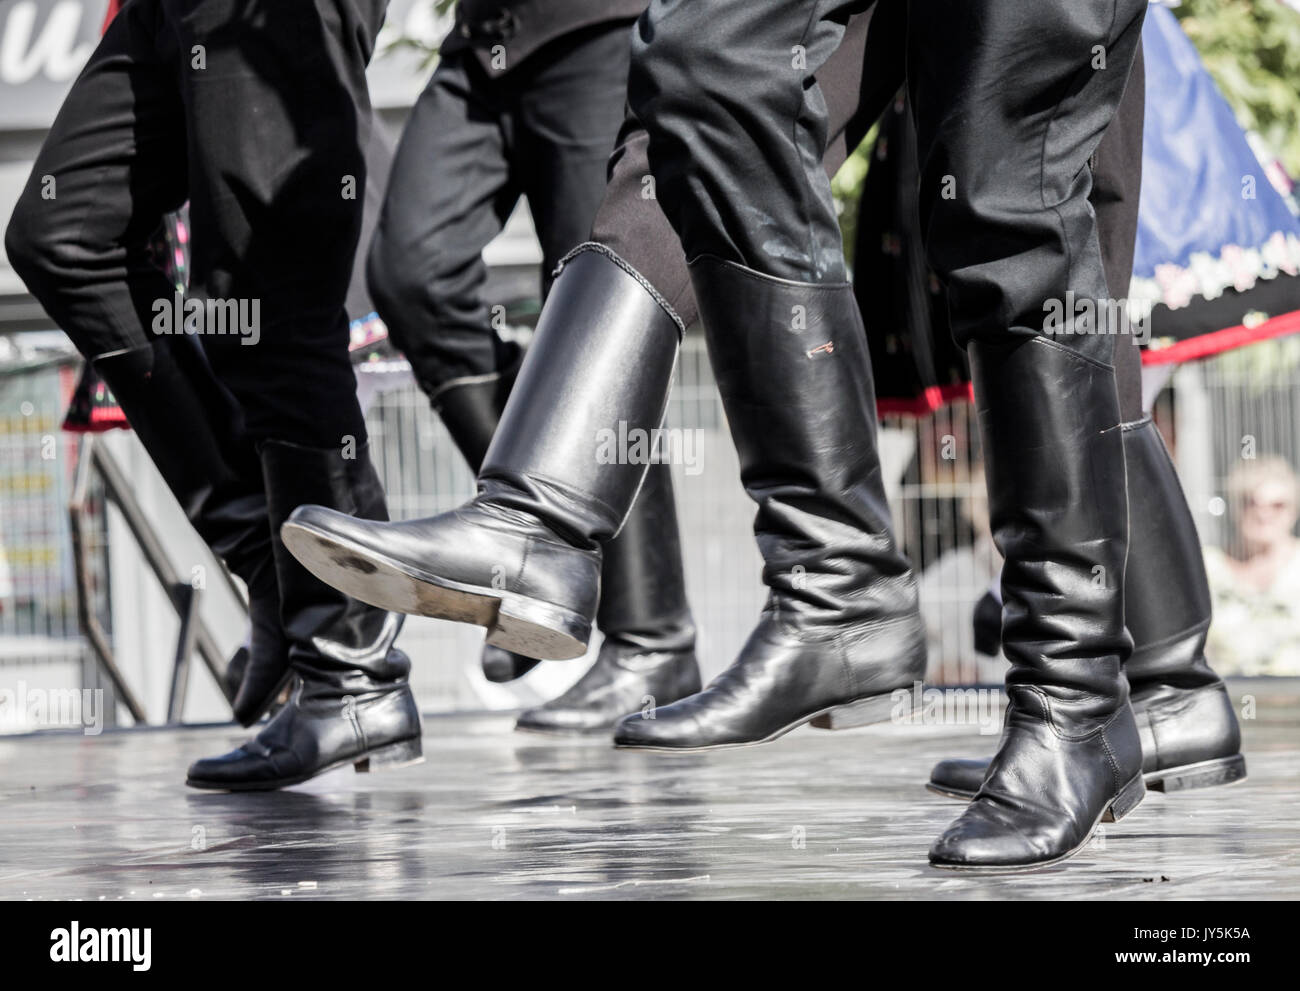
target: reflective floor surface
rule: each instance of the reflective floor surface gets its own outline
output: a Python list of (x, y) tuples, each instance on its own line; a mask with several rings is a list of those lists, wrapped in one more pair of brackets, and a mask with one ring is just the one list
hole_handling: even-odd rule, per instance
[(935, 759), (991, 752), (997, 738), (963, 726), (885, 726), (835, 733), (804, 728), (768, 746), (709, 754), (669, 756), (614, 750), (602, 739), (565, 740), (514, 732), (506, 715), (426, 717), (425, 764), (379, 774), (338, 771), (283, 793), (233, 795), (195, 792), (181, 784), (190, 759), (227, 749), (246, 735), (234, 727), (0, 738), (0, 897), (11, 899), (545, 898), (550, 899), (942, 898), (947, 899), (1298, 898), (1300, 887), (1300, 684), (1245, 682), (1232, 685), (1234, 697), (1251, 717), (1243, 721), (1250, 779), (1237, 785), (1168, 796), (1152, 793), (1128, 819), (1110, 826), (1070, 863), (1037, 874), (967, 877), (930, 869), (926, 848), (960, 808), (922, 788)]

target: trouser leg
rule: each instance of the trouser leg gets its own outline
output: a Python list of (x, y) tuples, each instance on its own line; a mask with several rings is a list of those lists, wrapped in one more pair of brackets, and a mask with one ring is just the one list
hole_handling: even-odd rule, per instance
[[(386, 5), (380, 0), (293, 0), (268, 6), (249, 0), (162, 0), (176, 48), (185, 54), (177, 69), (187, 128), (192, 237), (190, 298), (200, 301), (234, 301), (247, 309), (252, 327), (234, 334), (210, 326), (201, 338), (215, 373), (241, 404), (250, 433), (259, 440), (277, 439), (320, 448), (364, 444), (365, 431), (348, 354), (348, 329), (344, 303), (361, 223), (365, 184), (364, 148), (372, 118), (365, 73)], [(201, 64), (187, 53), (202, 51)]]
[(839, 227), (822, 158), (831, 142), (827, 103), (816, 76), (843, 39), (848, 16), (869, 6), (864, 0), (791, 0), (778, 4), (743, 3), (738, 0), (706, 4), (682, 0), (654, 0), (636, 27), (628, 103), (649, 134), (648, 158), (663, 208), (690, 260), (707, 254), (771, 275), (806, 282), (842, 281), (846, 275)]
[[(662, 296), (688, 327), (698, 319), (698, 310), (681, 242), (661, 207), (649, 159), (649, 137), (643, 124), (631, 115), (625, 121), (609, 166), (609, 180), (594, 223), (590, 240), (607, 246), (636, 269)], [(822, 162), (827, 175), (833, 177), (900, 89), (904, 80), (905, 4), (895, 0), (882, 0), (849, 17), (842, 42), (816, 75), (827, 106), (829, 143)]]
[(188, 197), (186, 122), (176, 86), (177, 53), (162, 2), (140, 0), (114, 19), (63, 103), (6, 230), (7, 256), (37, 299), (109, 385), (140, 440), (198, 533), (218, 557), (248, 584), (252, 625), (248, 662), (233, 700), (236, 716), (247, 725), (259, 717), (276, 693), (287, 668), (260, 466), (239, 408), (215, 378), (192, 338), (154, 333), (159, 308), (170, 313), (176, 289), (150, 256), (149, 242), (167, 212), (177, 209)]
[[(502, 228), (521, 193), (509, 170), (509, 145), (514, 128), (504, 92), (509, 80), (489, 80), (472, 56), (452, 55), (438, 66), (410, 113), (398, 146), (376, 232), (368, 248), (367, 277), (372, 296), (393, 340), (410, 361), (416, 381), (437, 406), (441, 392), (449, 386), (487, 381), (502, 372), (504, 346), (492, 327), (491, 301), (482, 295), (488, 274), (481, 252)], [(468, 445), (485, 449), (485, 441)]]

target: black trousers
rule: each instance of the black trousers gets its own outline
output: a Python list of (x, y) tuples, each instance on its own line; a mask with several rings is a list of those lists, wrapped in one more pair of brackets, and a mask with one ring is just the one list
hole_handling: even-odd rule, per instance
[[(609, 182), (592, 228), (591, 239), (612, 249), (649, 281), (689, 327), (698, 318), (698, 312), (681, 240), (662, 208), (659, 183), (653, 183), (650, 142), (645, 126), (633, 115), (625, 121), (609, 166)], [(815, 74), (815, 82), (825, 101), (827, 144), (819, 166), (828, 182), (900, 91), (905, 79), (905, 7), (900, 3), (865, 3), (865, 9), (848, 17), (840, 44)]]
[[(1074, 289), (1079, 297), (1106, 298), (1105, 281), (1092, 207), (1090, 159), (1121, 100), (1140, 34), (1144, 0), (1020, 4), (999, 0), (878, 0), (875, 14), (906, 18), (907, 73), (922, 160), (921, 215), (932, 267), (948, 283), (955, 307), (954, 332), (961, 344), (982, 336), (1041, 332), (1044, 300)], [(789, 0), (765, 5), (736, 0), (654, 0), (637, 25), (629, 85), (629, 106), (648, 133), (648, 162), (658, 182), (659, 201), (690, 259), (707, 253), (782, 278), (813, 282), (840, 282), (845, 276), (839, 230), (822, 161), (834, 132), (822, 76), (854, 15), (871, 6), (870, 0)], [(1113, 339), (1093, 335), (1080, 346), (1107, 350), (1102, 360), (1110, 362)]]
[(360, 226), (365, 184), (364, 148), (371, 117), (365, 73), (387, 0), (130, 0), (109, 27), (53, 123), (6, 233), (8, 255), (31, 291), (88, 358), (146, 345), (166, 346), (153, 332), (159, 300), (171, 300), (174, 290), (149, 258), (145, 244), (165, 213), (191, 201), (191, 298), (244, 301), (260, 315), (255, 335), (203, 333), (200, 339), (215, 374), (240, 402), (250, 434), (318, 447), (336, 447), (344, 437), (365, 438), (349, 357), (344, 301)]
[(430, 394), (449, 381), (497, 371), (501, 345), (492, 327), (492, 301), (482, 294), (487, 272), (480, 253), (500, 230), (522, 194), (527, 196), (543, 251), (543, 291), (562, 256), (586, 238), (605, 188), (606, 164), (623, 118), (630, 49), (630, 22), (617, 21), (581, 30), (545, 45), (505, 76), (491, 79), (471, 52), (456, 53), (441, 61), (412, 111), (399, 144), (378, 226), (369, 250), (366, 274), (376, 309), (412, 365), (417, 380)]

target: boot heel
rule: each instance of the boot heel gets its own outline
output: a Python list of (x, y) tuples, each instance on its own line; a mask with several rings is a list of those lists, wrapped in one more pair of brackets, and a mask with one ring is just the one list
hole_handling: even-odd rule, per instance
[[(889, 721), (897, 714), (900, 705), (907, 704), (910, 713), (910, 703), (895, 702), (894, 693), (864, 698), (830, 710), (815, 717), (809, 724), (816, 728), (831, 730), (842, 730)], [(912, 693), (906, 692), (910, 701)]]
[(423, 762), (422, 740), (419, 736), (412, 739), (380, 747), (368, 753), (362, 758), (354, 762), (354, 767), (357, 773), (366, 773), (377, 770), (403, 767)]
[(553, 660), (567, 660), (581, 657), (586, 654), (591, 625), (589, 620), (572, 611), (547, 603), (515, 596), (502, 599), (494, 624), (489, 629), (486, 643), (529, 657)]
[(1118, 822), (1133, 810), (1142, 800), (1146, 792), (1145, 780), (1140, 772), (1121, 790), (1119, 794), (1112, 802), (1101, 820), (1105, 822)]
[(1150, 790), (1168, 793), (1228, 784), (1245, 779), (1247, 775), (1245, 757), (1239, 753), (1229, 757), (1216, 759), (1174, 768), (1148, 776), (1148, 786)]

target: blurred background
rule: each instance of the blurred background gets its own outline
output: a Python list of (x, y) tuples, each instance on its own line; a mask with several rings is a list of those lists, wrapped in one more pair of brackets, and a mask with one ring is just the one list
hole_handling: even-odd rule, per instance
[[(240, 590), (204, 551), (129, 430), (94, 431), (95, 396), (80, 395), (80, 432), (62, 429), (82, 362), (0, 256), (0, 699), (31, 687), (104, 689), (107, 724), (224, 721), (230, 713), (214, 677), (245, 636)], [(1300, 335), (1291, 295), (1250, 296), (1265, 281), (1299, 277), (1298, 220), (1280, 260), (1189, 291), (1211, 299), (1237, 293), (1242, 302), (1218, 331), (1275, 328), (1208, 357), (1162, 364), (1154, 415), (1175, 457), (1205, 548), (1217, 607), (1211, 659), (1224, 675), (1300, 676), (1300, 482)], [(961, 397), (936, 409), (885, 414), (882, 451), (899, 537), (919, 572), (930, 640), (930, 679), (942, 684), (1000, 683), (1002, 660), (975, 651), (971, 612), (998, 573), (998, 559), (990, 543), (974, 422)], [(666, 425), (683, 440), (675, 466), (690, 595), (701, 632), (700, 656), (707, 678), (729, 664), (761, 609), (760, 562), (749, 530), (753, 509), (739, 486), (735, 456), (697, 327), (686, 337)], [(1172, 10), (1240, 130), (1224, 139), (1247, 141), (1263, 180), (1295, 219), (1293, 176), (1300, 175), (1300, 0), (1188, 0)], [(0, 218), (7, 218), (60, 101), (97, 40), (107, 0), (0, 0)], [(361, 315), (356, 330), (359, 387), (367, 404), (374, 451), (395, 519), (428, 515), (452, 508), (473, 493), (473, 479), (400, 360), (382, 346), (383, 331)], [(512, 708), (550, 698), (585, 670), (582, 662), (546, 663), (513, 685), (489, 685), (478, 670), (480, 630), (412, 617), (401, 641), (414, 660), (413, 685), (425, 711)], [(373, 101), (394, 140), (450, 23), (449, 2), (394, 0), (371, 76)], [(486, 253), (493, 274), (488, 296), (503, 305), (509, 333), (526, 339), (538, 309), (538, 251), (525, 204)], [(850, 251), (857, 245), (859, 194), (879, 150), (871, 135), (834, 183)], [(37, 729), (21, 705), (0, 706), (0, 733)], [(183, 270), (186, 233), (182, 220), (159, 241)], [(867, 326), (887, 342), (890, 329), (875, 326), (866, 303)], [(1223, 257), (1188, 262), (1187, 270), (1224, 263)]]

